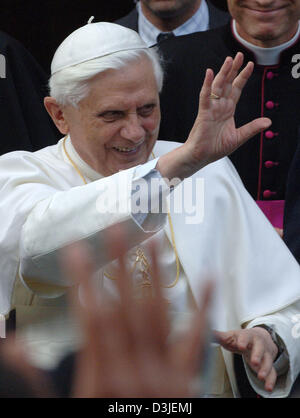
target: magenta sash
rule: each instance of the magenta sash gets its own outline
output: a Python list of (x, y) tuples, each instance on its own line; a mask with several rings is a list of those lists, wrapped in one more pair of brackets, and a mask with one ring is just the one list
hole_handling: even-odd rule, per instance
[(267, 217), (274, 227), (278, 228), (283, 229), (283, 223), (284, 205), (285, 201), (283, 200), (274, 200), (268, 201), (258, 200), (256, 202), (265, 215)]

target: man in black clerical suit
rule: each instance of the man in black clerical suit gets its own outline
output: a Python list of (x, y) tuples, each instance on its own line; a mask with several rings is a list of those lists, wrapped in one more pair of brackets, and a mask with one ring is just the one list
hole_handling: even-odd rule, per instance
[[(206, 69), (210, 67), (215, 71), (219, 69), (226, 56), (233, 56), (239, 51), (243, 52), (246, 62), (250, 60), (255, 62), (254, 70), (236, 109), (236, 120), (238, 125), (242, 125), (257, 117), (266, 116), (272, 120), (271, 128), (254, 137), (234, 153), (230, 157), (237, 169), (247, 189), (263, 210), (275, 227), (282, 228), (283, 213), (287, 174), (298, 143), (297, 134), (300, 121), (299, 106), (300, 82), (297, 76), (297, 56), (300, 52), (299, 24), (300, 0), (228, 0), (228, 6), (232, 19), (230, 23), (222, 27), (168, 40), (160, 44), (160, 49), (167, 63), (165, 84), (161, 97), (162, 120), (159, 138), (184, 142), (193, 124), (197, 112), (199, 91), (203, 81)], [(216, 5), (226, 7), (226, 0), (217, 0)]]
[(43, 100), (47, 93), (47, 76), (39, 65), (25, 48), (17, 41), (5, 33), (0, 30), (0, 120), (1, 132), (0, 155), (12, 151), (20, 150), (35, 151), (46, 146), (56, 143), (58, 138), (58, 132), (53, 124), (44, 108)]
[[(282, 229), (287, 177), (298, 143), (298, 132), (300, 123), (299, 102), (300, 93), (299, 62), (296, 55), (300, 53), (300, 32), (298, 20), (300, 15), (300, 0), (211, 0), (215, 5), (224, 11), (228, 9), (233, 19), (227, 25), (208, 31), (174, 38), (160, 43), (160, 49), (166, 61), (166, 78), (161, 97), (162, 118), (159, 139), (164, 139), (185, 142), (197, 113), (199, 93), (207, 67), (217, 72), (226, 56), (234, 56), (239, 50), (244, 53), (245, 61), (255, 61), (254, 69), (237, 107), (235, 117), (238, 125), (242, 125), (257, 117), (266, 116), (272, 120), (272, 127), (251, 139), (230, 156), (247, 189), (274, 225)], [(289, 187), (285, 217), (284, 238), (300, 262), (300, 180), (300, 149), (289, 177)], [(256, 396), (246, 383), (242, 365), (238, 364), (236, 375), (239, 379), (239, 388), (242, 396)]]
[[(284, 219), (284, 235), (283, 237), (285, 242), (299, 263), (300, 263), (300, 146), (298, 146), (293, 162), (292, 162), (288, 178), (287, 186), (286, 201)], [(300, 324), (300, 317), (299, 322)]]
[(199, 31), (202, 31), (217, 27), (226, 23), (229, 19), (229, 14), (216, 8), (209, 0), (175, 0), (164, 2), (157, 0), (141, 0), (131, 12), (115, 22), (119, 24), (137, 31), (148, 46), (155, 44), (162, 39), (173, 35), (179, 36)]

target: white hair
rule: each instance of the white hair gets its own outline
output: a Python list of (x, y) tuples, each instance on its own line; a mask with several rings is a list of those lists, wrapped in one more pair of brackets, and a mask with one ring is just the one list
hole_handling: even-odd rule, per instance
[(63, 69), (52, 75), (49, 81), (50, 94), (60, 105), (70, 105), (77, 107), (78, 103), (88, 95), (90, 86), (89, 81), (96, 75), (109, 69), (113, 69), (117, 70), (125, 66), (130, 62), (148, 58), (152, 64), (155, 78), (157, 83), (158, 91), (161, 92), (163, 81), (163, 72), (161, 59), (157, 51), (153, 48), (141, 49), (122, 51), (109, 55), (91, 60), (69, 67)]

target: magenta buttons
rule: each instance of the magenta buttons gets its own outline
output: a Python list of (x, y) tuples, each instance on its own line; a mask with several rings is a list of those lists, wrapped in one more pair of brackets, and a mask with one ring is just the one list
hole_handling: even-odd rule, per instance
[(279, 134), (270, 130), (267, 130), (265, 133), (265, 137), (268, 139), (272, 139)]
[(275, 107), (275, 103), (272, 101), (267, 101), (265, 104), (266, 108), (270, 110), (271, 110)]
[(276, 195), (276, 192), (274, 192), (270, 190), (267, 190), (263, 191), (263, 198), (265, 199), (269, 199), (273, 196)]
[(272, 168), (279, 165), (279, 163), (277, 162), (272, 161), (268, 160), (269, 161), (265, 161), (264, 166), (269, 169), (270, 168)]

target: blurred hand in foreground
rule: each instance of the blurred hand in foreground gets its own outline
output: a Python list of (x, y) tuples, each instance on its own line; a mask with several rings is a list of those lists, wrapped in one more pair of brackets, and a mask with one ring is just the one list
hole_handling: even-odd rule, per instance
[[(167, 341), (170, 330), (167, 309), (167, 303), (162, 294), (155, 250), (151, 248), (153, 291), (152, 295), (140, 300), (134, 299), (131, 279), (124, 263), (125, 240), (120, 230), (115, 229), (109, 238), (108, 243), (109, 250), (114, 257), (119, 259), (119, 268), (116, 283), (120, 298), (116, 300), (99, 300), (94, 291), (91, 278), (94, 270), (92, 259), (86, 248), (76, 244), (69, 248), (65, 258), (66, 271), (75, 284), (71, 292), (72, 303), (85, 335), (85, 342), (77, 358), (76, 374), (72, 396), (80, 397), (189, 397), (194, 395), (191, 389), (195, 377), (200, 370), (207, 342), (207, 314), (213, 286), (206, 284), (200, 311), (195, 314), (189, 329), (182, 337), (175, 341)], [(80, 301), (77, 295), (80, 286)]]

